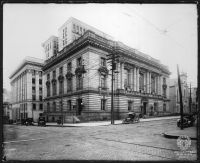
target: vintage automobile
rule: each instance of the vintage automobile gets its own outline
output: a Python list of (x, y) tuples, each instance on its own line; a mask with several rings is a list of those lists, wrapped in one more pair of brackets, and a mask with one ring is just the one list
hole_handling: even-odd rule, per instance
[(134, 112), (129, 112), (127, 113), (128, 117), (123, 120), (122, 123), (125, 124), (136, 123), (140, 121), (140, 119), (139, 114), (138, 114)]
[(41, 116), (40, 118), (39, 116), (38, 122), (38, 126), (42, 126), (46, 127), (46, 122), (45, 117)]
[(22, 119), (21, 122), (22, 125), (26, 125), (26, 126), (30, 125), (34, 125), (33, 120), (33, 118), (25, 118), (27, 119)]
[[(196, 118), (194, 114), (184, 114), (183, 117), (183, 127), (189, 127), (194, 126), (194, 121), (195, 123)], [(181, 119), (178, 119), (177, 122), (177, 127), (181, 127)]]

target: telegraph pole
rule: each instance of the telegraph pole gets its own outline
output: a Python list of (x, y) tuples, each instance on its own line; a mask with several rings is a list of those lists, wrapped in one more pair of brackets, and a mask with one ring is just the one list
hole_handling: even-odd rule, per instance
[(110, 53), (112, 54), (108, 54), (107, 57), (108, 62), (111, 62), (111, 72), (112, 70), (111, 75), (111, 124), (114, 124), (114, 102), (113, 104), (114, 100), (113, 102), (114, 96), (114, 87), (113, 89), (114, 85), (114, 71), (116, 68), (116, 62), (119, 57), (120, 56), (116, 54), (116, 49), (115, 51), (116, 43), (115, 41), (114, 43), (114, 47), (112, 52)]
[(189, 111), (191, 114), (191, 105), (192, 101), (191, 96), (191, 82), (190, 85), (190, 91), (189, 104)]
[(181, 83), (180, 75), (179, 72), (179, 68), (177, 64), (177, 68), (178, 80), (179, 91), (180, 99), (180, 109), (181, 123), (181, 130), (183, 130), (183, 109), (182, 96)]

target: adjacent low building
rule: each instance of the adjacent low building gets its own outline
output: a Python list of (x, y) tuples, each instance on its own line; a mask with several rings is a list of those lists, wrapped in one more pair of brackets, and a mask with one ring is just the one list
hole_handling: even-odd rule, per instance
[(43, 84), (42, 77), (42, 67), (44, 62), (43, 60), (31, 57), (26, 57), (22, 62), (10, 76), (11, 84), (11, 88), (12, 96), (11, 94), (12, 114), (12, 119), (15, 121), (19, 121), (22, 119), (28, 118), (32, 118), (36, 122), (38, 119), (40, 113), (43, 113), (43, 98), (42, 94), (43, 90), (42, 85)]
[[(180, 113), (180, 97), (178, 84), (178, 80), (177, 78), (175, 79), (170, 79), (169, 93), (170, 101), (170, 112), (173, 113)], [(183, 112), (185, 113), (189, 113), (189, 90), (187, 82), (187, 75), (186, 73), (182, 73), (180, 74), (181, 84), (182, 95), (183, 107)]]
[[(169, 77), (170, 73), (168, 67), (160, 63), (160, 61), (127, 46), (120, 42), (115, 42), (109, 37), (94, 29), (95, 30), (86, 30), (78, 37), (65, 46), (58, 44), (59, 46), (55, 47), (58, 53), (49, 58), (46, 58), (43, 70), (43, 83), (44, 111), (48, 121), (52, 122), (64, 117), (65, 122), (71, 121), (71, 117), (76, 115), (81, 121), (96, 120), (101, 120), (110, 119), (111, 115), (111, 68), (110, 64), (107, 60), (107, 55), (114, 51), (120, 57), (116, 65), (114, 84), (114, 109), (115, 119), (123, 118), (127, 112), (134, 111), (147, 116), (155, 115), (154, 116), (170, 114), (169, 103)], [(85, 23), (78, 22), (81, 29), (85, 29)], [(76, 20), (71, 19), (72, 28), (76, 21)], [(63, 36), (59, 36), (57, 40), (62, 40)], [(78, 29), (81, 31), (79, 27), (74, 29)], [(46, 41), (43, 45), (47, 43)]]

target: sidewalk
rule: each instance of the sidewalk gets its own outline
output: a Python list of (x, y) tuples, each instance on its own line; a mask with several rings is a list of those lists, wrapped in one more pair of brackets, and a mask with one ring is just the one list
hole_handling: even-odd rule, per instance
[(178, 128), (174, 128), (174, 130), (166, 131), (168, 132), (163, 133), (163, 136), (170, 139), (176, 139), (180, 136), (185, 135), (189, 137), (191, 138), (189, 139), (196, 140), (197, 140), (197, 130), (196, 126), (192, 127), (184, 128), (182, 131), (180, 128), (176, 129)]
[[(97, 122), (93, 122), (77, 123), (65, 123), (64, 122), (63, 127), (80, 127), (95, 126), (102, 126), (111, 125), (111, 121), (95, 121)], [(181, 116), (171, 116), (167, 117), (158, 117), (152, 118), (142, 119), (141, 117), (140, 122), (145, 122), (158, 120), (171, 119), (177, 119)], [(57, 123), (46, 123), (47, 126), (60, 126), (62, 125), (58, 125)], [(115, 120), (114, 123), (116, 125), (122, 124), (122, 120)]]

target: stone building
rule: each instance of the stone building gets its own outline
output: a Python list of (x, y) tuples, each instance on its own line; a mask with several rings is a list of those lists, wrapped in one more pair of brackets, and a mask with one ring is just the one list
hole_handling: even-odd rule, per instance
[(22, 62), (9, 77), (11, 81), (11, 88), (12, 96), (11, 94), (12, 113), (12, 117), (14, 121), (19, 121), (22, 119), (29, 118), (33, 118), (35, 122), (37, 121), (40, 113), (43, 113), (43, 102), (42, 104), (43, 99), (42, 92), (43, 92), (42, 87), (42, 67), (44, 62), (43, 60), (31, 57), (26, 57)]
[[(57, 54), (46, 60), (43, 69), (43, 93), (45, 109), (44, 112), (48, 121), (55, 121), (60, 118), (64, 117), (65, 122), (70, 121), (72, 116), (75, 115), (82, 121), (93, 120), (101, 120), (110, 119), (111, 109), (111, 67), (106, 56), (114, 51), (120, 56), (119, 61), (116, 65), (116, 68), (114, 84), (114, 107), (115, 119), (123, 118), (128, 111), (133, 111), (141, 113), (147, 116), (169, 114), (169, 77), (170, 73), (167, 67), (161, 64), (160, 61), (127, 46), (120, 42), (113, 41), (95, 33), (95, 31), (88, 30), (79, 37), (64, 47), (60, 47)], [(81, 27), (85, 27), (83, 23)]]
[[(170, 112), (173, 113), (180, 113), (180, 99), (178, 83), (178, 79), (177, 78), (175, 79), (170, 79), (169, 93), (170, 101)], [(183, 112), (185, 113), (189, 113), (189, 90), (187, 82), (187, 75), (186, 73), (182, 73), (180, 74), (181, 84), (182, 95), (183, 107)]]

